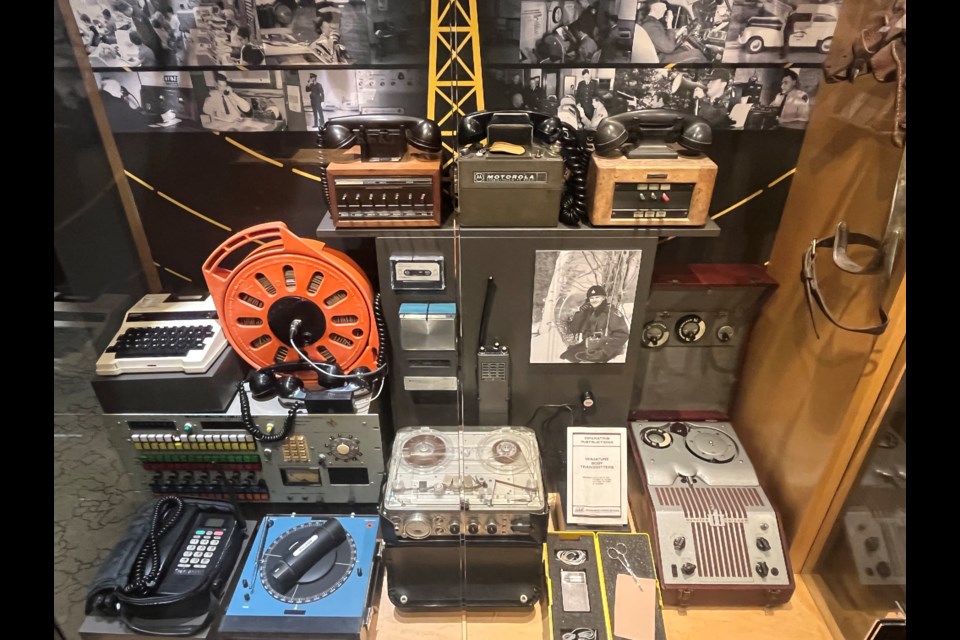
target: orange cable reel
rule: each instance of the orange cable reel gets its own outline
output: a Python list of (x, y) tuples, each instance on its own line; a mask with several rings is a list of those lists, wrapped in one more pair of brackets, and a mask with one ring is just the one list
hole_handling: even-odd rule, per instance
[[(297, 237), (283, 222), (271, 222), (253, 226), (239, 232), (220, 245), (202, 265), (203, 276), (212, 295), (227, 341), (244, 360), (257, 369), (284, 363), (302, 362), (290, 339), (290, 326), (296, 320), (300, 320), (296, 344), (311, 361), (335, 364), (348, 373), (360, 366), (376, 370), (380, 341), (373, 314), (374, 295), (371, 284), (357, 264), (344, 253), (327, 247), (323, 242)], [(305, 369), (294, 373), (307, 387), (316, 386), (315, 376)], [(229, 268), (252, 243), (263, 243)]]

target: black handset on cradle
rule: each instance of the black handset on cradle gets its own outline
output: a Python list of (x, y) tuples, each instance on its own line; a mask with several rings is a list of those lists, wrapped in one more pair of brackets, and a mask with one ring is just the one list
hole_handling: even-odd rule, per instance
[[(630, 159), (649, 158), (675, 158), (687, 151), (697, 154), (702, 153), (712, 142), (712, 130), (708, 122), (700, 117), (670, 109), (648, 109), (624, 113), (604, 118), (597, 126), (595, 142), (596, 154), (605, 157), (615, 157), (619, 152)], [(628, 148), (623, 146), (629, 142), (636, 143)], [(678, 143), (681, 149), (674, 147), (670, 143)]]
[(217, 609), (213, 604), (222, 594), (240, 554), (246, 525), (236, 506), (226, 502), (169, 496), (158, 499), (138, 512), (121, 540), (101, 567), (88, 593), (86, 611), (107, 616), (119, 616), (128, 627), (141, 633), (167, 635), (188, 635), (206, 627)]
[[(533, 135), (544, 144), (552, 144), (558, 140), (561, 134), (561, 122), (557, 117), (537, 112), (518, 110), (509, 111), (484, 111), (471, 113), (461, 120), (458, 129), (458, 142), (460, 146), (469, 146), (480, 142), (488, 136), (489, 125), (494, 124), (498, 125), (497, 129), (508, 132), (512, 129), (526, 126), (532, 126)], [(531, 141), (515, 143), (530, 147)]]
[(325, 124), (318, 136), (320, 146), (327, 149), (347, 149), (359, 143), (361, 150), (361, 160), (365, 162), (399, 162), (405, 157), (408, 143), (416, 149), (429, 153), (436, 153), (441, 150), (442, 142), (439, 127), (431, 120), (410, 116), (388, 115), (358, 115), (333, 118)]

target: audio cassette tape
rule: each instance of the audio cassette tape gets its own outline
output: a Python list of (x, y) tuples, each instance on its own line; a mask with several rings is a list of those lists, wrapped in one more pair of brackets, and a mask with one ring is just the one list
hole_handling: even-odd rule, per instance
[(380, 512), (387, 522), (384, 527), (384, 538), (416, 540), (447, 536), (518, 537), (537, 538), (540, 543), (545, 532), (548, 507), (542, 476), (540, 452), (534, 432), (526, 427), (471, 427), (460, 430), (456, 427), (411, 427), (397, 430)]
[(761, 486), (743, 447), (729, 422), (660, 422), (640, 421), (631, 423), (632, 447), (645, 494), (640, 500), (631, 500), (637, 518), (652, 535), (664, 603), (677, 605), (774, 605), (788, 602), (795, 587), (780, 520)]

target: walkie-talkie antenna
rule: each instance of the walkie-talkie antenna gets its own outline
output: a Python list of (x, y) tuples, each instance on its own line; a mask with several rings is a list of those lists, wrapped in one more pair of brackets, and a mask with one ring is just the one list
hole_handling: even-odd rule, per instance
[(492, 305), (492, 301), (496, 288), (495, 282), (493, 276), (489, 276), (487, 282), (481, 319), (478, 341), (478, 349), (484, 348), (487, 344), (487, 329)]

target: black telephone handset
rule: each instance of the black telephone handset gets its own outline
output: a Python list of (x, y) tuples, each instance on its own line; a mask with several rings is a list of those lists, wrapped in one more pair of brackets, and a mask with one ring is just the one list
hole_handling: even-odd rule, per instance
[[(678, 143), (685, 155), (702, 153), (712, 143), (712, 129), (707, 121), (697, 116), (667, 109), (646, 109), (609, 116), (598, 123), (595, 140), (595, 149), (598, 156), (613, 157), (621, 153), (629, 159), (646, 158), (674, 158), (678, 156), (678, 148), (669, 146), (673, 143)], [(628, 142), (635, 143), (631, 146), (625, 146)]]
[(488, 127), (492, 124), (510, 127), (532, 126), (534, 136), (545, 144), (552, 144), (560, 138), (562, 129), (562, 122), (555, 116), (531, 111), (515, 110), (506, 111), (484, 111), (472, 113), (466, 116), (460, 121), (458, 129), (458, 144), (463, 147), (477, 144), (487, 137)]
[(246, 525), (235, 505), (226, 502), (169, 496), (157, 500), (137, 514), (124, 536), (104, 563), (88, 594), (87, 612), (120, 617), (127, 626), (138, 632), (160, 635), (190, 635), (206, 626), (216, 611), (215, 600), (221, 596), (240, 553)]
[(359, 143), (361, 150), (361, 162), (386, 162), (403, 160), (408, 143), (416, 149), (429, 153), (438, 153), (442, 147), (442, 140), (439, 127), (431, 120), (411, 116), (389, 115), (358, 115), (333, 118), (326, 123), (318, 136), (319, 146), (328, 149), (347, 149)]

